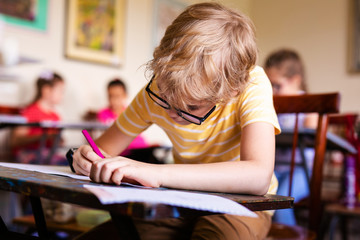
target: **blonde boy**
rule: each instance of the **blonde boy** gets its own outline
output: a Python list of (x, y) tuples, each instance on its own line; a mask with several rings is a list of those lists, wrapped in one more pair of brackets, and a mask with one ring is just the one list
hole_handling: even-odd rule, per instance
[[(149, 61), (147, 70), (152, 76), (148, 85), (140, 91), (131, 104), (117, 120), (96, 142), (107, 157), (103, 160), (96, 155), (88, 145), (81, 146), (74, 156), (74, 167), (77, 173), (91, 176), (94, 181), (117, 184), (123, 181), (134, 182), (147, 186), (262, 195), (276, 192), (277, 182), (273, 174), (274, 162), (275, 134), (280, 131), (273, 106), (271, 85), (263, 70), (255, 65), (257, 58), (257, 51), (253, 28), (249, 19), (243, 15), (216, 3), (200, 3), (188, 7), (168, 28), (159, 46), (155, 49), (153, 61)], [(149, 222), (134, 221), (142, 239), (264, 239), (271, 224), (271, 216), (264, 212), (258, 212), (258, 218), (249, 218), (223, 214), (201, 217), (190, 223), (181, 218)], [(166, 132), (173, 144), (173, 153), (176, 164), (152, 165), (117, 156), (136, 136), (153, 124), (157, 124)], [(110, 235), (110, 224), (107, 224), (106, 230)], [(92, 236), (101, 231), (92, 231)]]

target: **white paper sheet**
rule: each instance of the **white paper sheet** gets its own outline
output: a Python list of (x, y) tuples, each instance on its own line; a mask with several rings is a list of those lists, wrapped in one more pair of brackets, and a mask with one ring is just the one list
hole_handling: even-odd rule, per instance
[(62, 166), (44, 165), (30, 164), (12, 163), (4, 162), (0, 162), (0, 166), (7, 167), (15, 168), (24, 170), (40, 172), (50, 174), (65, 176), (70, 177), (75, 179), (86, 180), (90, 181), (90, 178), (86, 176), (76, 174), (71, 171), (69, 166)]
[(164, 189), (145, 189), (121, 187), (115, 186), (113, 187), (85, 185), (83, 186), (95, 194), (102, 204), (109, 204), (131, 202), (138, 202), (155, 203), (188, 208), (205, 211), (206, 211), (252, 217), (257, 217), (257, 215), (243, 206), (231, 200), (221, 197), (209, 194), (193, 193), (183, 191)]
[[(13, 168), (25, 170), (30, 171), (34, 171), (49, 174), (64, 176), (76, 179), (82, 180), (91, 181), (89, 177), (88, 176), (80, 175), (76, 174), (71, 171), (69, 166), (64, 166), (46, 165), (30, 164), (12, 163), (4, 162), (0, 162), (0, 166)], [(150, 188), (144, 186), (131, 184), (129, 183), (121, 183), (121, 185), (129, 186), (139, 188)]]

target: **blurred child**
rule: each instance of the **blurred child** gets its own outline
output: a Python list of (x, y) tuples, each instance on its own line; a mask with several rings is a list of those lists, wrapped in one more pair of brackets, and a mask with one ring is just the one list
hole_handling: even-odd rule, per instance
[[(252, 22), (243, 14), (214, 2), (192, 4), (179, 15), (167, 29), (163, 38), (153, 54), (153, 59), (147, 64), (147, 70), (152, 76), (148, 84), (142, 88), (132, 102), (113, 124), (96, 141), (106, 158), (102, 159), (94, 153), (90, 146), (84, 144), (74, 154), (73, 167), (77, 173), (89, 176), (94, 182), (103, 182), (118, 185), (122, 182), (134, 182), (145, 186), (261, 195), (276, 192), (277, 182), (273, 172), (275, 147), (275, 134), (280, 132), (273, 104), (271, 84), (262, 68), (257, 66), (257, 49)], [(271, 225), (271, 212), (256, 211), (257, 218), (225, 214), (216, 214), (189, 219), (178, 218), (144, 221), (133, 218), (141, 239), (265, 239)], [(172, 150), (175, 164), (155, 164), (145, 163), (118, 156), (137, 135), (153, 124), (156, 124), (164, 130), (173, 144)], [(85, 234), (80, 239), (115, 238), (118, 231), (111, 223), (106, 223)]]
[[(109, 125), (113, 123), (120, 114), (126, 109), (127, 105), (127, 89), (125, 84), (121, 79), (116, 78), (109, 82), (107, 88), (107, 92), (108, 96), (109, 106), (99, 111), (97, 115), (97, 120), (101, 122)], [(133, 140), (127, 148), (120, 154), (124, 156), (130, 154), (131, 149), (144, 148), (149, 147), (144, 138), (140, 135)]]
[(99, 111), (97, 115), (97, 120), (103, 123), (111, 125), (117, 117), (124, 111), (127, 105), (127, 90), (125, 85), (123, 81), (117, 78), (109, 82), (107, 88), (107, 93), (109, 106)]
[[(303, 94), (306, 92), (305, 73), (304, 66), (300, 57), (295, 51), (287, 49), (281, 49), (270, 54), (265, 62), (265, 71), (271, 81), (273, 88), (273, 93), (276, 95), (294, 95)], [(282, 195), (288, 195), (290, 171), (289, 170), (289, 165), (282, 165), (278, 163), (290, 162), (291, 156), (291, 149), (276, 149), (275, 162), (275, 173), (279, 181), (279, 185), (277, 194)], [(292, 192), (291, 196), (295, 197), (295, 202), (299, 201), (309, 194), (309, 186), (305, 171), (302, 167), (296, 166), (294, 170)], [(285, 209), (281, 210), (277, 210), (274, 215), (274, 221), (291, 225), (295, 225), (296, 221), (293, 209)], [(298, 128), (315, 128), (317, 123), (317, 115), (311, 114), (299, 115)], [(279, 114), (278, 118), (281, 129), (294, 129), (295, 121), (295, 114)], [(308, 169), (307, 169), (309, 176), (311, 173), (312, 163), (314, 156), (313, 149), (305, 149), (305, 155), (307, 162)], [(298, 163), (301, 158), (301, 156), (297, 150), (296, 159)]]
[[(50, 160), (48, 158), (52, 144), (58, 144), (53, 141), (60, 135), (57, 129), (45, 129), (38, 127), (28, 127), (22, 126), (14, 129), (14, 130), (11, 136), (10, 142), (15, 154), (17, 162), (26, 163), (49, 164), (66, 164), (66, 159), (62, 156), (54, 155)], [(29, 122), (39, 122), (47, 120), (52, 121), (60, 121), (61, 119), (56, 110), (56, 106), (62, 101), (64, 93), (65, 84), (62, 76), (57, 73), (50, 71), (43, 71), (37, 80), (36, 85), (36, 95), (32, 103), (23, 109), (22, 114), (27, 120)], [(40, 146), (43, 142), (45, 146), (40, 153)]]

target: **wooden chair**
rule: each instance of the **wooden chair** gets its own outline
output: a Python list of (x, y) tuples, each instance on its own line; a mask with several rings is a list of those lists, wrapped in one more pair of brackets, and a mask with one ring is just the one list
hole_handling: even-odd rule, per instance
[[(343, 151), (344, 158), (344, 162), (343, 183), (344, 188), (342, 192), (342, 197), (336, 201), (325, 205), (324, 211), (325, 219), (322, 231), (322, 238), (325, 234), (325, 231), (329, 230), (329, 239), (333, 239), (334, 235), (334, 231), (338, 223), (340, 223), (342, 239), (348, 239), (347, 223), (350, 218), (360, 218), (360, 207), (355, 205), (355, 202), (349, 201), (349, 196), (346, 195), (351, 193), (351, 191), (346, 192), (346, 178), (351, 177), (349, 171), (349, 170), (346, 166), (350, 164), (345, 161), (357, 161), (358, 165), (360, 158), (360, 141), (357, 136), (355, 131), (355, 127), (357, 122), (358, 115), (353, 113), (345, 114), (331, 115), (329, 119), (329, 124), (337, 126), (342, 133), (343, 137), (355, 148), (355, 152)], [(355, 192), (354, 190), (352, 197), (354, 201), (356, 199)]]
[(320, 227), (322, 212), (321, 194), (323, 171), (323, 165), (326, 147), (326, 136), (328, 124), (328, 114), (339, 112), (339, 107), (340, 97), (339, 93), (325, 93), (323, 94), (311, 94), (284, 96), (274, 96), (274, 106), (277, 113), (296, 114), (296, 119), (293, 137), (292, 148), (290, 171), (290, 186), (289, 193), (291, 192), (292, 178), (295, 162), (295, 151), (298, 145), (298, 115), (302, 113), (318, 113), (318, 121), (315, 138), (314, 148), (315, 154), (312, 172), (309, 196), (307, 200), (307, 205), (309, 212), (308, 224), (307, 228), (299, 226), (290, 226), (273, 222), (269, 233), (267, 239), (315, 239)]
[[(0, 161), (10, 161), (12, 157), (9, 144), (9, 138), (11, 131), (10, 129), (6, 128), (1, 128), (0, 126)], [(21, 108), (19, 107), (4, 105), (0, 105), (0, 114), (9, 115), (19, 115), (21, 112)]]
[(20, 114), (21, 110), (21, 108), (17, 107), (4, 105), (0, 105), (0, 114), (7, 114), (16, 115)]

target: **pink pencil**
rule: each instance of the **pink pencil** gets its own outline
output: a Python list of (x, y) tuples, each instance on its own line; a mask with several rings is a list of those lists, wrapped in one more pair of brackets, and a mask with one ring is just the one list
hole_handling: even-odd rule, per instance
[(85, 128), (83, 131), (82, 129), (82, 132), (87, 141), (92, 148), (95, 153), (99, 156), (104, 159), (105, 158), (102, 153), (101, 153), (99, 149), (89, 134)]

